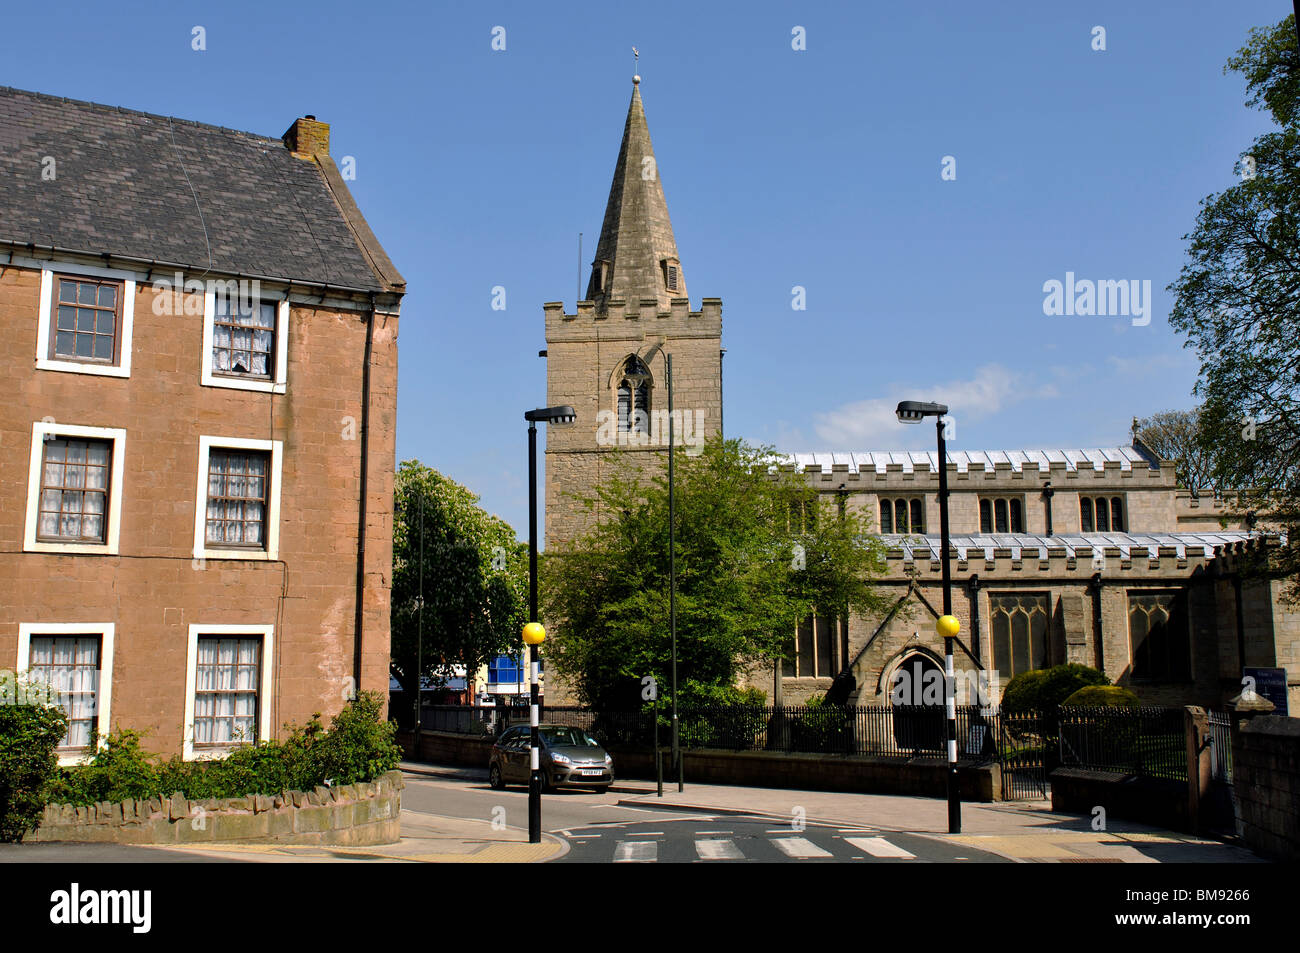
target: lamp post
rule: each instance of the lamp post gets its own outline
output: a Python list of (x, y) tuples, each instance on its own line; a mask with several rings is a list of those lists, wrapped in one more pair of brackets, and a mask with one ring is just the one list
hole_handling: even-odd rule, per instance
[(907, 424), (920, 423), (925, 417), (935, 416), (937, 429), (940, 517), (943, 614), (936, 622), (936, 632), (945, 639), (945, 710), (947, 726), (947, 753), (948, 759), (947, 792), (949, 833), (961, 833), (961, 809), (958, 784), (957, 763), (957, 740), (955, 688), (954, 643), (960, 628), (959, 621), (952, 615), (951, 572), (949, 558), (950, 540), (944, 418), (948, 411), (947, 405), (918, 401), (901, 401), (896, 410), (899, 421)]
[[(679, 793), (684, 790), (679, 731), (677, 700), (677, 654), (675, 601), (676, 589), (675, 544), (675, 492), (674, 469), (675, 447), (673, 374), (671, 353), (664, 351), (662, 340), (648, 350), (641, 359), (648, 365), (656, 354), (662, 353), (665, 361), (665, 379), (668, 401), (668, 421), (669, 433), (668, 456), (668, 520), (669, 542), (669, 617), (671, 648), (671, 759), (674, 765)], [(662, 784), (660, 780), (658, 795), (662, 797)], [(658, 744), (656, 739), (656, 760), (658, 763)]]
[(539, 743), (540, 703), (538, 646), (545, 640), (545, 629), (538, 621), (537, 569), (537, 483), (536, 448), (537, 422), (550, 423), (572, 423), (576, 418), (576, 412), (572, 406), (559, 406), (526, 411), (524, 417), (528, 421), (529, 517), (529, 621), (523, 628), (523, 640), (529, 645), (530, 681), (530, 722), (529, 843), (541, 843), (541, 809), (540, 798), (542, 783), (540, 768)]

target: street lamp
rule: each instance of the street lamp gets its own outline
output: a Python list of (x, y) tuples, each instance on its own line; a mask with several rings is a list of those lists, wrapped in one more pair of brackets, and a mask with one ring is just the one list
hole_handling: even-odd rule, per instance
[(540, 707), (538, 646), (545, 638), (545, 630), (538, 621), (537, 568), (537, 487), (536, 446), (537, 422), (560, 424), (574, 423), (577, 411), (567, 405), (532, 410), (524, 413), (528, 423), (529, 517), (529, 623), (524, 627), (523, 637), (529, 648), (531, 690), (530, 707), (531, 740), (530, 745), (529, 816), (529, 843), (541, 843), (541, 811), (540, 807), (541, 781), (539, 750)]
[(947, 790), (949, 833), (961, 833), (961, 812), (958, 783), (954, 651), (954, 642), (960, 628), (959, 622), (952, 614), (951, 575), (949, 556), (950, 542), (944, 418), (949, 411), (946, 405), (931, 402), (903, 401), (898, 404), (896, 411), (899, 421), (908, 424), (920, 423), (925, 417), (935, 416), (937, 430), (941, 545), (941, 558), (943, 601), (943, 615), (936, 621), (936, 632), (944, 638), (945, 650), (945, 709), (947, 724), (947, 744), (948, 766)]

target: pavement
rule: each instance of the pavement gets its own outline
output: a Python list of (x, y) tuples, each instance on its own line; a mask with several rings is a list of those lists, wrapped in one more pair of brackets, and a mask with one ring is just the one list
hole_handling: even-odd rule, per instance
[(271, 843), (218, 845), (197, 847), (167, 847), (162, 849), (180, 854), (202, 855), (206, 858), (268, 863), (336, 862), (463, 863), (534, 863), (557, 859), (567, 853), (568, 845), (562, 838), (543, 832), (541, 844), (529, 844), (527, 831), (476, 818), (451, 817), (403, 808), (401, 818), (402, 836), (397, 844), (359, 847), (290, 845)]
[(630, 782), (618, 804), (723, 814), (759, 815), (788, 823), (800, 819), (827, 824), (868, 825), (877, 831), (916, 834), (985, 851), (1017, 862), (1228, 863), (1258, 863), (1264, 861), (1248, 850), (1220, 840), (1198, 837), (1126, 821), (1108, 820), (1104, 830), (1092, 830), (1092, 818), (1053, 813), (1048, 801), (980, 803), (964, 803), (961, 808), (961, 834), (948, 834), (947, 801), (931, 798), (690, 784), (680, 793), (666, 782), (662, 799), (656, 796), (654, 785)]

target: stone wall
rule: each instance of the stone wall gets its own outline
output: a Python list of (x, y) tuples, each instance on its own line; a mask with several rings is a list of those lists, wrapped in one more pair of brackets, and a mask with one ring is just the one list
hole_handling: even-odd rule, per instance
[(1300, 719), (1268, 715), (1257, 717), (1233, 731), (1233, 752), (1234, 792), (1238, 805), (1241, 836), (1246, 845), (1261, 853), (1281, 860), (1300, 861)]
[(400, 771), (390, 771), (374, 782), (329, 787), (317, 786), (312, 792), (285, 791), (278, 794), (192, 801), (177, 793), (166, 799), (153, 798), (100, 803), (88, 806), (47, 804), (39, 828), (24, 839), (29, 842), (106, 842), (132, 844), (205, 844), (221, 842), (277, 842), (352, 846), (394, 843), (400, 838), (400, 793), (403, 783)]

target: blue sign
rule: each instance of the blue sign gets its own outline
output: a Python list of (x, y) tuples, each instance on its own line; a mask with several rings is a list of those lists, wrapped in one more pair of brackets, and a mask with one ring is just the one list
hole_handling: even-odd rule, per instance
[(1285, 668), (1244, 667), (1242, 677), (1254, 679), (1256, 693), (1272, 702), (1275, 706), (1274, 715), (1288, 716), (1287, 674)]

